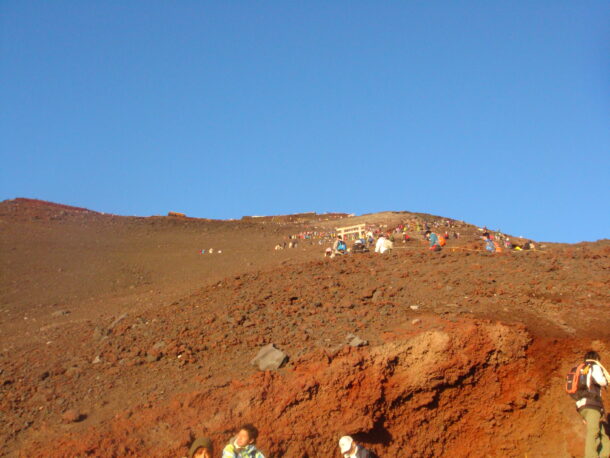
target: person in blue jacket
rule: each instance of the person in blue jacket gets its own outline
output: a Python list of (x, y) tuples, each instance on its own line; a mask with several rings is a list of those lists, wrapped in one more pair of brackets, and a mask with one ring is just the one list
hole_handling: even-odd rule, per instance
[(430, 245), (429, 246), (429, 250), (434, 251), (439, 251), (442, 249), (441, 248), (437, 234), (434, 233), (429, 230), (428, 229), (425, 233), (425, 238), (429, 241)]
[(496, 251), (496, 248), (494, 242), (491, 238), (489, 234), (490, 233), (486, 233), (482, 235), (485, 242), (485, 247), (486, 251), (493, 253), (497, 252)]

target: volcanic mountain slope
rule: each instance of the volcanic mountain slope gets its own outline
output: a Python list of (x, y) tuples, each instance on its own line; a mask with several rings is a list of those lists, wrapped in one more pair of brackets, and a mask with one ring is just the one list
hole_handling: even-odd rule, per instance
[[(272, 223), (180, 221), (163, 218), (133, 219), (91, 213), (85, 219), (22, 219), (2, 213), (2, 252), (16, 246), (3, 273), (1, 374), (0, 427), (5, 454), (65, 456), (182, 456), (195, 435), (208, 434), (219, 448), (241, 422), (252, 421), (262, 430), (259, 445), (270, 456), (336, 456), (338, 436), (350, 433), (380, 456), (579, 456), (584, 430), (569, 398), (561, 392), (564, 372), (592, 345), (610, 359), (609, 266), (610, 245), (608, 241), (570, 246), (548, 245), (544, 251), (490, 255), (476, 250), (474, 235), (450, 242), (442, 253), (428, 253), (422, 243), (400, 244), (390, 255), (365, 254), (322, 260), (323, 246), (304, 244), (296, 250), (272, 251), (277, 239), (307, 227)], [(78, 294), (56, 305), (44, 303), (44, 288), (35, 289), (35, 299), (13, 292), (27, 284), (4, 282), (9, 270), (30, 272), (33, 284), (49, 284), (48, 297), (61, 299), (66, 292), (47, 278), (58, 264), (77, 270), (69, 261), (80, 253), (95, 265), (104, 250), (113, 252), (112, 265), (122, 260), (128, 267), (137, 259), (149, 283), (113, 289), (112, 282), (101, 281), (98, 295), (94, 290), (96, 276), (74, 274), (85, 283), (84, 300)], [(277, 372), (259, 372), (249, 363), (260, 347), (271, 342), (290, 356), (288, 364)], [(142, 249), (167, 243), (162, 260), (125, 250), (147, 233), (151, 236)], [(201, 269), (191, 276), (174, 275), (161, 262), (173, 252), (193, 269)], [(20, 257), (36, 237), (37, 251), (48, 257), (49, 271)], [(205, 241), (226, 251), (226, 260), (191, 253)], [(356, 348), (347, 344), (348, 333), (368, 341), (368, 345)], [(104, 249), (86, 254), (97, 236)], [(66, 227), (72, 236), (57, 240)], [(340, 225), (341, 220), (309, 225)], [(399, 214), (371, 216), (388, 220)], [(212, 260), (223, 265), (197, 265)], [(74, 239), (81, 233), (83, 248)]]

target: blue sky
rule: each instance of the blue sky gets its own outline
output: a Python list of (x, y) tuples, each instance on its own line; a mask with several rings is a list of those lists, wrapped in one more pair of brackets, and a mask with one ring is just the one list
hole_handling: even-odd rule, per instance
[(37, 198), (119, 214), (148, 216), (174, 210), (201, 217), (221, 218), (314, 211), (345, 211), (359, 214), (387, 210), (407, 210), (442, 215), (545, 241), (576, 242), (610, 237), (610, 1), (441, 2), (311, 1), (180, 1), (3, 1), (0, 11), (0, 200), (18, 197)]

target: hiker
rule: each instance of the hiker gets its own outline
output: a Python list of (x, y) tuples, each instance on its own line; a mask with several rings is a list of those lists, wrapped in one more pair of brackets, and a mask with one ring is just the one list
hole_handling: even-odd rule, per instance
[(195, 440), (191, 446), (189, 451), (188, 458), (212, 458), (213, 446), (211, 441), (208, 437), (204, 437)]
[(332, 248), (333, 252), (333, 256), (338, 255), (342, 255), (346, 253), (347, 249), (346, 243), (342, 240), (342, 236), (338, 235), (334, 243)]
[(610, 455), (610, 440), (605, 430), (603, 419), (605, 413), (601, 393), (601, 387), (607, 387), (610, 376), (607, 370), (600, 364), (600, 355), (594, 351), (588, 351), (584, 356), (584, 366), (580, 373), (585, 377), (583, 387), (578, 390), (576, 394), (576, 404), (577, 410), (582, 417), (586, 427), (585, 452), (583, 457), (588, 458), (599, 457), (608, 458)]
[(342, 454), (344, 458), (370, 458), (371, 456), (370, 452), (366, 449), (355, 442), (352, 437), (348, 436), (342, 436), (339, 441), (339, 447)]
[(265, 458), (263, 454), (256, 448), (255, 443), (258, 436), (258, 429), (251, 424), (245, 424), (240, 429), (236, 436), (223, 449), (222, 458)]
[(485, 247), (486, 251), (490, 252), (491, 253), (495, 253), (496, 251), (496, 246), (494, 242), (490, 237), (488, 233), (487, 236), (484, 236)]
[(375, 249), (375, 253), (379, 253), (382, 254), (392, 249), (393, 249), (393, 243), (390, 239), (389, 241), (384, 234), (381, 234), (378, 239), (376, 243)]
[(434, 233), (429, 230), (428, 229), (425, 233), (425, 237), (429, 242), (429, 250), (432, 251), (441, 251), (441, 245), (438, 236)]
[(523, 250), (534, 250), (535, 248), (535, 246), (533, 242), (531, 241), (527, 241), (523, 246)]
[(351, 250), (354, 253), (364, 253), (369, 251), (367, 247), (366, 246), (366, 241), (363, 239), (357, 239), (354, 243)]

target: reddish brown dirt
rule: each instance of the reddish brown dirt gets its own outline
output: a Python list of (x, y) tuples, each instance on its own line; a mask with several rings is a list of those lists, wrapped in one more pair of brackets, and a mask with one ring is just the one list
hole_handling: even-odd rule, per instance
[[(541, 251), (490, 255), (480, 252), (474, 227), (462, 226), (460, 242), (451, 240), (442, 253), (428, 253), (420, 240), (400, 245), (389, 255), (364, 254), (323, 261), (323, 246), (304, 242), (295, 250), (273, 251), (273, 246), (285, 236), (311, 227), (326, 228), (362, 221), (395, 224), (406, 214), (388, 213), (339, 220), (309, 215), (280, 219), (216, 221), (159, 217), (132, 219), (35, 201), (17, 200), (0, 203), (0, 333), (0, 430), (3, 455), (46, 456), (183, 456), (194, 436), (208, 434), (219, 449), (240, 423), (251, 421), (261, 429), (260, 447), (269, 456), (305, 457), (338, 456), (337, 437), (350, 433), (380, 456), (530, 456), (567, 457), (580, 455), (584, 429), (570, 399), (562, 392), (562, 377), (587, 347), (595, 348), (610, 361), (609, 241), (574, 245), (548, 245)], [(291, 357), (288, 364), (277, 372), (259, 372), (249, 364), (260, 346), (272, 342)], [(344, 342), (349, 332), (369, 341), (368, 347), (352, 348)], [(201, 248), (222, 249), (222, 254), (200, 255)]]

